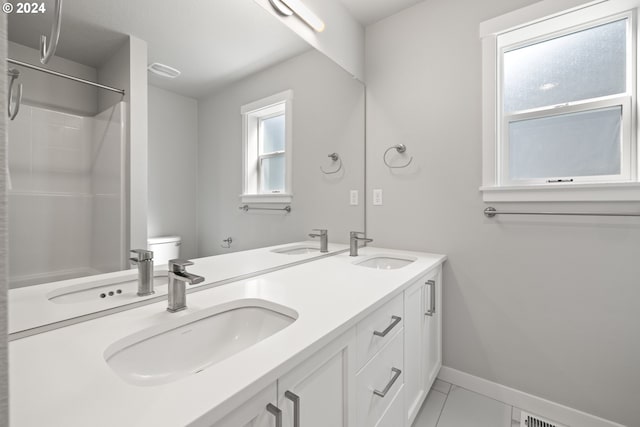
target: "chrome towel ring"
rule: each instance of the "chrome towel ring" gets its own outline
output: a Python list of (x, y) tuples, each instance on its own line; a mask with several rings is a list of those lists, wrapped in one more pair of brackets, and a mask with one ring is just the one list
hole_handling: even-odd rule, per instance
[(342, 161), (339, 155), (339, 154), (334, 152), (334, 153), (329, 154), (328, 157), (331, 158), (332, 162), (338, 162), (338, 168), (333, 171), (329, 171), (325, 170), (321, 165), (320, 168), (321, 172), (327, 175), (334, 174), (338, 173), (342, 168)]
[(400, 154), (405, 153), (407, 148), (406, 145), (402, 144), (398, 144), (388, 148), (384, 153), (383, 156), (383, 160), (386, 166), (390, 168), (405, 168), (410, 165), (413, 159), (413, 155), (411, 157), (407, 163), (402, 165), (394, 166), (388, 163), (387, 159), (387, 155), (390, 150), (394, 149)]

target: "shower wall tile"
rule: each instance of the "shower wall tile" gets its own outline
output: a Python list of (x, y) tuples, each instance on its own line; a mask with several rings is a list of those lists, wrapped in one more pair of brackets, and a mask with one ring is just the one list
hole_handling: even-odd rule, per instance
[(32, 166), (34, 171), (42, 171), (54, 173), (61, 172), (67, 173), (72, 172), (80, 174), (88, 174), (89, 156), (89, 140), (83, 139), (84, 135), (80, 128), (73, 128), (47, 123), (34, 123), (32, 129)]
[(95, 269), (102, 272), (108, 272), (122, 269), (124, 260), (128, 258), (123, 246), (124, 220), (121, 213), (123, 209), (122, 179), (122, 158), (124, 147), (123, 127), (124, 123), (123, 114), (123, 105), (120, 103), (98, 114), (93, 121), (92, 151), (91, 170), (91, 179), (93, 199), (92, 219), (94, 224), (101, 224), (93, 229), (91, 252), (92, 256), (91, 266)]
[(20, 114), (12, 121), (8, 121), (9, 125), (8, 127), (9, 141), (8, 147), (10, 173), (20, 172), (30, 172), (31, 166), (31, 106), (23, 105), (20, 110)]
[(9, 195), (9, 245), (10, 281), (19, 280), (34, 276), (55, 275), (62, 271), (82, 269), (89, 265), (89, 244), (91, 225), (91, 198), (79, 196), (34, 196), (22, 194)]
[(84, 174), (61, 172), (54, 173), (49, 171), (35, 171), (29, 175), (29, 191), (37, 194), (44, 193), (83, 195), (90, 195), (91, 191), (91, 186), (90, 179)]
[(38, 107), (23, 105), (20, 113), (9, 129), (9, 165), (13, 187), (9, 193), (9, 209), (10, 281), (12, 287), (16, 287), (121, 269), (124, 258), (122, 244), (124, 225), (122, 215), (122, 157), (124, 149), (122, 107), (118, 105), (92, 118), (53, 111)]
[(91, 157), (92, 119), (25, 105), (18, 116), (10, 125), (9, 148), (9, 163), (13, 191), (22, 192), (48, 193), (89, 194), (91, 190), (90, 175)]
[(119, 195), (122, 191), (122, 181), (121, 160), (123, 152), (122, 139), (123, 130), (122, 107), (119, 103), (97, 115), (94, 120), (92, 129), (93, 133), (91, 139), (93, 142), (91, 158), (91, 171), (92, 193), (100, 195)]

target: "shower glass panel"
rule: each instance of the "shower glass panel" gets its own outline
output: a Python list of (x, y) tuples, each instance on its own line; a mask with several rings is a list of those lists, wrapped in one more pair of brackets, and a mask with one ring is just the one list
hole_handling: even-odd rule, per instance
[(92, 117), (83, 116), (30, 105), (23, 105), (17, 118), (9, 123), (9, 279), (11, 288), (15, 288), (118, 270), (124, 268), (125, 252), (124, 158), (125, 150), (124, 103), (121, 102)]

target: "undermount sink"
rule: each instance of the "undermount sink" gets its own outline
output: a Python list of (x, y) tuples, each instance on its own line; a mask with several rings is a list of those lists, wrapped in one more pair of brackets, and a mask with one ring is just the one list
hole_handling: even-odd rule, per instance
[(235, 301), (198, 312), (164, 324), (152, 327), (117, 341), (105, 350), (104, 357), (109, 366), (122, 378), (129, 383), (141, 386), (151, 386), (169, 383), (202, 371), (211, 366), (269, 337), (293, 323), (298, 316), (294, 310), (264, 300), (246, 299)]
[(294, 246), (290, 246), (283, 248), (278, 249), (274, 249), (272, 252), (289, 255), (299, 255), (304, 254), (319, 253), (320, 249), (317, 247), (302, 245), (296, 245)]
[[(125, 278), (111, 279), (103, 279), (66, 287), (52, 291), (46, 296), (51, 302), (59, 304), (71, 304), (103, 300), (108, 301), (114, 298), (132, 297), (137, 295), (138, 285), (137, 273)], [(154, 288), (156, 289), (168, 286), (167, 272), (154, 272)]]
[(414, 262), (418, 258), (398, 255), (388, 255), (377, 255), (371, 256), (361, 261), (355, 262), (354, 264), (359, 266), (383, 270), (399, 269)]

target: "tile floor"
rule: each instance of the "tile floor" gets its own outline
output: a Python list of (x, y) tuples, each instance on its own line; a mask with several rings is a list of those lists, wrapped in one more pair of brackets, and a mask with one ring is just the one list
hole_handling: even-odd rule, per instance
[[(442, 381), (436, 380), (412, 427), (512, 427), (512, 419), (516, 414), (513, 407), (485, 396)], [(515, 422), (513, 426), (519, 426), (519, 422)]]

